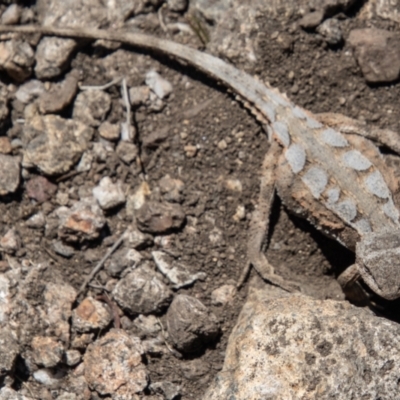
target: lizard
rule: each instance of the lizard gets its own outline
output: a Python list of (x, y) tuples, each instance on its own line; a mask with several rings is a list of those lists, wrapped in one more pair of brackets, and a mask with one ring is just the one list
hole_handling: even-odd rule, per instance
[(200, 70), (232, 91), (265, 127), (270, 144), (261, 168), (261, 182), (257, 207), (253, 211), (248, 230), (247, 253), (247, 264), (239, 280), (238, 287), (244, 282), (249, 269), (252, 265), (263, 279), (291, 293), (299, 289), (295, 284), (284, 279), (274, 272), (263, 251), (263, 246), (268, 230), (272, 202), (277, 193), (288, 210), (310, 221), (317, 229), (337, 240), (356, 255), (355, 263), (337, 277), (345, 292), (351, 291), (361, 280), (374, 292), (385, 299), (392, 300), (400, 297), (400, 232), (399, 211), (394, 201), (398, 185), (374, 141), (385, 145), (400, 154), (400, 142), (393, 131), (362, 126), (358, 121), (336, 114), (329, 113), (316, 115), (292, 103), (288, 97), (258, 79), (215, 56), (175, 42), (140, 33), (80, 28), (64, 28), (49, 26), (0, 26), (0, 32), (7, 33), (34, 34), (80, 39), (116, 41), (126, 45), (161, 53), (184, 62)]

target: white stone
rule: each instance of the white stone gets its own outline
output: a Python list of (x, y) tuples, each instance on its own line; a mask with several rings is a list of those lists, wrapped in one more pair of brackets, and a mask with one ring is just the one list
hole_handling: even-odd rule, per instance
[(119, 182), (115, 183), (115, 185), (109, 177), (104, 177), (100, 182), (98, 186), (93, 189), (93, 195), (99, 204), (102, 209), (107, 210), (115, 207), (125, 203), (125, 195), (122, 188), (122, 184)]
[(328, 182), (328, 178), (326, 172), (322, 168), (318, 167), (312, 167), (303, 175), (302, 180), (307, 186), (310, 190), (314, 198), (318, 199), (325, 188)]
[(291, 168), (294, 173), (297, 173), (303, 170), (306, 160), (306, 155), (305, 151), (301, 145), (294, 143), (296, 144), (293, 144), (287, 149), (285, 153), (285, 157), (287, 160)]

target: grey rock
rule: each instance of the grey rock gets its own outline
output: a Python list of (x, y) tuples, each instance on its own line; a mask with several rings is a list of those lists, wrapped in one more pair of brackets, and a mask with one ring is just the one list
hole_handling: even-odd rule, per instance
[(33, 215), (26, 221), (26, 225), (31, 228), (36, 229), (40, 229), (44, 227), (46, 223), (46, 221), (44, 213), (40, 211), (40, 212), (37, 213)]
[(163, 203), (149, 201), (144, 203), (136, 213), (137, 226), (141, 231), (156, 234), (166, 233), (171, 230), (179, 229), (185, 221), (185, 214), (181, 206), (177, 204)]
[[(68, 172), (76, 163), (87, 148), (93, 135), (93, 130), (81, 122), (68, 119), (68, 120), (55, 115), (47, 115), (45, 116), (38, 116), (28, 121), (24, 127), (24, 141), (27, 143), (25, 147), (22, 161), (23, 167), (28, 168), (36, 167), (45, 174), (50, 175), (62, 174)], [(64, 145), (68, 142), (68, 146)]]
[(65, 244), (60, 241), (55, 241), (52, 243), (54, 251), (58, 254), (66, 258), (71, 258), (75, 253), (75, 251), (73, 247)]
[(111, 105), (111, 98), (109, 94), (103, 91), (99, 90), (86, 90), (80, 93), (79, 93), (75, 101), (73, 111), (73, 118), (78, 120), (89, 126), (98, 127), (101, 123), (106, 117), (110, 109)]
[(302, 28), (307, 29), (313, 29), (317, 27), (323, 20), (324, 15), (322, 11), (315, 11), (313, 12), (307, 13), (299, 22), (299, 24)]
[(36, 59), (35, 74), (38, 79), (42, 80), (54, 78), (58, 76), (67, 69), (70, 57), (73, 51), (77, 48), (76, 40), (53, 37), (43, 37), (38, 44), (36, 51)]
[(163, 143), (170, 135), (170, 128), (169, 126), (165, 126), (161, 128), (151, 132), (148, 134), (143, 136), (143, 146), (144, 146), (148, 148), (158, 148), (162, 142)]
[(181, 203), (183, 201), (183, 197), (184, 183), (179, 179), (174, 179), (169, 176), (171, 175), (165, 175), (159, 182), (159, 187), (161, 192), (166, 201)]
[(55, 388), (59, 387), (64, 376), (63, 375), (60, 370), (56, 371), (55, 371), (51, 369), (44, 368), (36, 371), (32, 374), (34, 379), (39, 383), (43, 385), (47, 386), (51, 388)]
[(0, 242), (0, 250), (8, 254), (13, 254), (19, 250), (21, 246), (21, 240), (17, 232), (14, 228), (12, 228), (7, 231), (5, 235), (1, 237)]
[(371, 0), (366, 3), (364, 9), (365, 13), (368, 19), (375, 19), (377, 17), (393, 21), (399, 23), (400, 21), (400, 11), (399, 4), (398, 0)]
[(35, 60), (34, 56), (34, 52), (30, 45), (27, 42), (13, 39), (12, 40), (0, 42), (0, 68), (5, 71), (11, 78), (18, 82), (24, 82), (31, 74), (33, 65)]
[(119, 277), (122, 272), (127, 268), (133, 268), (139, 264), (142, 259), (141, 254), (137, 250), (124, 247), (113, 254), (110, 258), (108, 263), (106, 263), (106, 270), (109, 275), (113, 277)]
[(376, 83), (391, 82), (397, 80), (400, 76), (400, 35), (396, 32), (391, 32), (384, 30), (372, 28), (356, 29), (351, 31), (348, 40), (349, 44), (353, 47), (355, 56), (366, 81), (370, 83)]
[(19, 185), (20, 179), (20, 162), (19, 158), (4, 154), (0, 154), (0, 196), (15, 192)]
[(12, 371), (14, 367), (15, 360), (17, 356), (20, 352), (17, 335), (15, 333), (9, 326), (4, 325), (0, 327), (0, 377), (4, 377), (4, 375)]
[(165, 253), (161, 251), (154, 251), (150, 254), (152, 254), (153, 259), (161, 273), (167, 277), (170, 282), (174, 285), (174, 289), (178, 289), (187, 286), (192, 285), (195, 281), (199, 280), (203, 280), (206, 278), (207, 274), (203, 272), (192, 273), (188, 267), (184, 264), (175, 260), (170, 257)]
[(21, 14), (21, 8), (16, 4), (10, 4), (1, 16), (1, 24), (8, 25), (18, 24)]
[(167, 329), (170, 337), (175, 346), (179, 351), (188, 352), (195, 351), (203, 347), (210, 341), (216, 338), (219, 331), (219, 324), (216, 317), (204, 304), (194, 297), (185, 295), (176, 295), (167, 312)]
[(202, 359), (193, 359), (195, 360), (186, 361), (181, 363), (180, 368), (184, 377), (189, 380), (195, 381), (200, 379), (210, 373), (211, 365)]
[(81, 354), (78, 350), (70, 349), (72, 350), (67, 350), (65, 353), (65, 360), (67, 365), (70, 366), (74, 366), (78, 364), (81, 360), (82, 358)]
[(162, 381), (158, 382), (155, 382), (150, 385), (150, 389), (156, 393), (158, 393), (162, 394), (165, 400), (173, 400), (177, 398), (180, 394), (181, 389), (180, 386), (168, 381)]
[(131, 105), (135, 107), (138, 107), (142, 105), (147, 103), (149, 100), (150, 92), (150, 88), (147, 86), (142, 86), (131, 87), (129, 90), (129, 97)]
[(29, 103), (37, 97), (41, 95), (45, 90), (44, 84), (41, 81), (33, 79), (28, 81), (20, 86), (18, 88), (15, 94), (16, 99), (25, 104)]
[(123, 190), (122, 185), (119, 181), (114, 184), (110, 177), (103, 177), (97, 186), (93, 190), (93, 195), (98, 202), (100, 206), (103, 210), (108, 210), (116, 207), (121, 205), (125, 203), (125, 195)]
[(136, 158), (138, 154), (138, 149), (136, 145), (132, 143), (125, 141), (120, 141), (117, 146), (116, 151), (116, 152), (123, 162), (128, 165), (132, 163)]
[(236, 297), (237, 291), (236, 286), (231, 284), (225, 284), (214, 290), (211, 294), (211, 301), (213, 305), (218, 306), (224, 306), (233, 302), (235, 295)]
[[(347, 302), (341, 302), (330, 300), (316, 300), (301, 295), (291, 296), (276, 288), (265, 288), (257, 290), (253, 289), (241, 312), (237, 323), (230, 337), (223, 368), (207, 391), (203, 398), (209, 400), (226, 399), (233, 396), (237, 399), (283, 399), (316, 398), (321, 399), (344, 398), (398, 398), (397, 382), (400, 376), (400, 371), (396, 367), (400, 358), (400, 348), (397, 344), (400, 328), (398, 324), (376, 316), (369, 310), (354, 307)], [(274, 295), (283, 296), (273, 299)]]
[(334, 46), (339, 45), (343, 41), (343, 37), (340, 25), (339, 20), (335, 18), (326, 19), (322, 24), (318, 26), (317, 31), (319, 33), (323, 36), (325, 40), (329, 45)]
[(65, 207), (61, 207), (55, 211), (56, 214), (59, 218), (60, 222), (58, 234), (60, 238), (64, 239), (71, 242), (75, 242), (83, 240), (93, 240), (98, 238), (102, 229), (105, 225), (106, 221), (102, 211), (95, 200), (96, 199), (90, 198), (85, 198), (76, 203), (69, 209)]
[(126, 241), (127, 245), (137, 250), (140, 250), (147, 247), (151, 246), (153, 243), (153, 239), (152, 235), (143, 233), (138, 230), (137, 228), (133, 227), (127, 232)]
[(75, 330), (79, 332), (88, 332), (99, 329), (103, 329), (111, 322), (112, 318), (111, 314), (109, 310), (105, 305), (105, 304), (89, 296), (82, 301), (77, 308), (73, 310), (72, 315), (72, 325)]
[(166, 308), (170, 303), (172, 299), (172, 293), (168, 287), (162, 282), (161, 276), (152, 269), (148, 264), (139, 267), (122, 278), (117, 284), (113, 291), (113, 295), (117, 303), (125, 310), (132, 314), (146, 314), (159, 312)]
[(45, 92), (40, 95), (38, 103), (39, 109), (42, 114), (57, 113), (61, 111), (69, 105), (70, 105), (76, 94), (78, 89), (79, 72), (75, 70), (71, 71), (62, 82), (58, 84), (53, 84), (50, 90)]
[(163, 99), (167, 97), (172, 93), (173, 89), (172, 84), (155, 71), (153, 70), (147, 73), (145, 82), (150, 88), (157, 96), (159, 99)]

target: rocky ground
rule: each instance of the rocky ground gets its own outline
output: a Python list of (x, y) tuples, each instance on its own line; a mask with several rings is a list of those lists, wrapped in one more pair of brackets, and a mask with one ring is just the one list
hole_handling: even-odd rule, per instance
[[(303, 295), (290, 296), (260, 282), (253, 272), (242, 290), (235, 287), (246, 261), (246, 229), (258, 197), (259, 169), (268, 145), (263, 128), (222, 85), (193, 69), (167, 57), (102, 41), (91, 43), (60, 38), (3, 34), (0, 38), (0, 251), (0, 399), (144, 399), (148, 400), (304, 398), (397, 398), (399, 351), (398, 344), (398, 301), (388, 302), (371, 295), (373, 310), (357, 308), (346, 301), (335, 277), (354, 261), (354, 254), (324, 236), (306, 222), (288, 214), (278, 198), (274, 204), (267, 256), (281, 276), (299, 283)], [(7, 0), (0, 7), (2, 24), (46, 24), (138, 30), (173, 40), (213, 53), (269, 83), (311, 112), (339, 112), (374, 126), (400, 132), (399, 103), (400, 39), (400, 2), (385, 0), (356, 1), (344, 0), (303, 1), (169, 0), (138, 0), (109, 2), (37, 0), (27, 7)], [(103, 257), (114, 251), (87, 286), (85, 280)], [(254, 283), (238, 323), (238, 318), (249, 290), (249, 280)]]

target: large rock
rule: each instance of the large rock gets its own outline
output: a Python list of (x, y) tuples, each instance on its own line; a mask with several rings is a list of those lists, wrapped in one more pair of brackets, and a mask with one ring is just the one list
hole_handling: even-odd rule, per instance
[(398, 398), (400, 347), (398, 339), (400, 332), (400, 325), (376, 316), (369, 310), (355, 307), (346, 302), (327, 300), (316, 300), (300, 295), (281, 294), (281, 298), (267, 298), (280, 289), (274, 288), (266, 290), (253, 290), (241, 313), (229, 340), (224, 366), (203, 398), (209, 400), (234, 399), (239, 400), (284, 399), (353, 399), (372, 398), (393, 399)]
[(391, 82), (397, 80), (400, 76), (400, 36), (398, 33), (374, 28), (366, 28), (364, 29), (355, 29), (351, 31), (348, 40), (349, 44), (353, 47), (355, 56), (363, 74), (367, 82), (372, 83), (378, 83)]
[(66, 173), (78, 162), (82, 154), (86, 150), (93, 135), (93, 129), (80, 122), (68, 119), (64, 119), (55, 115), (48, 115), (44, 116), (37, 116), (27, 122), (24, 128), (24, 140), (26, 143), (23, 156), (23, 166), (27, 168), (35, 167), (47, 175), (54, 175)]

